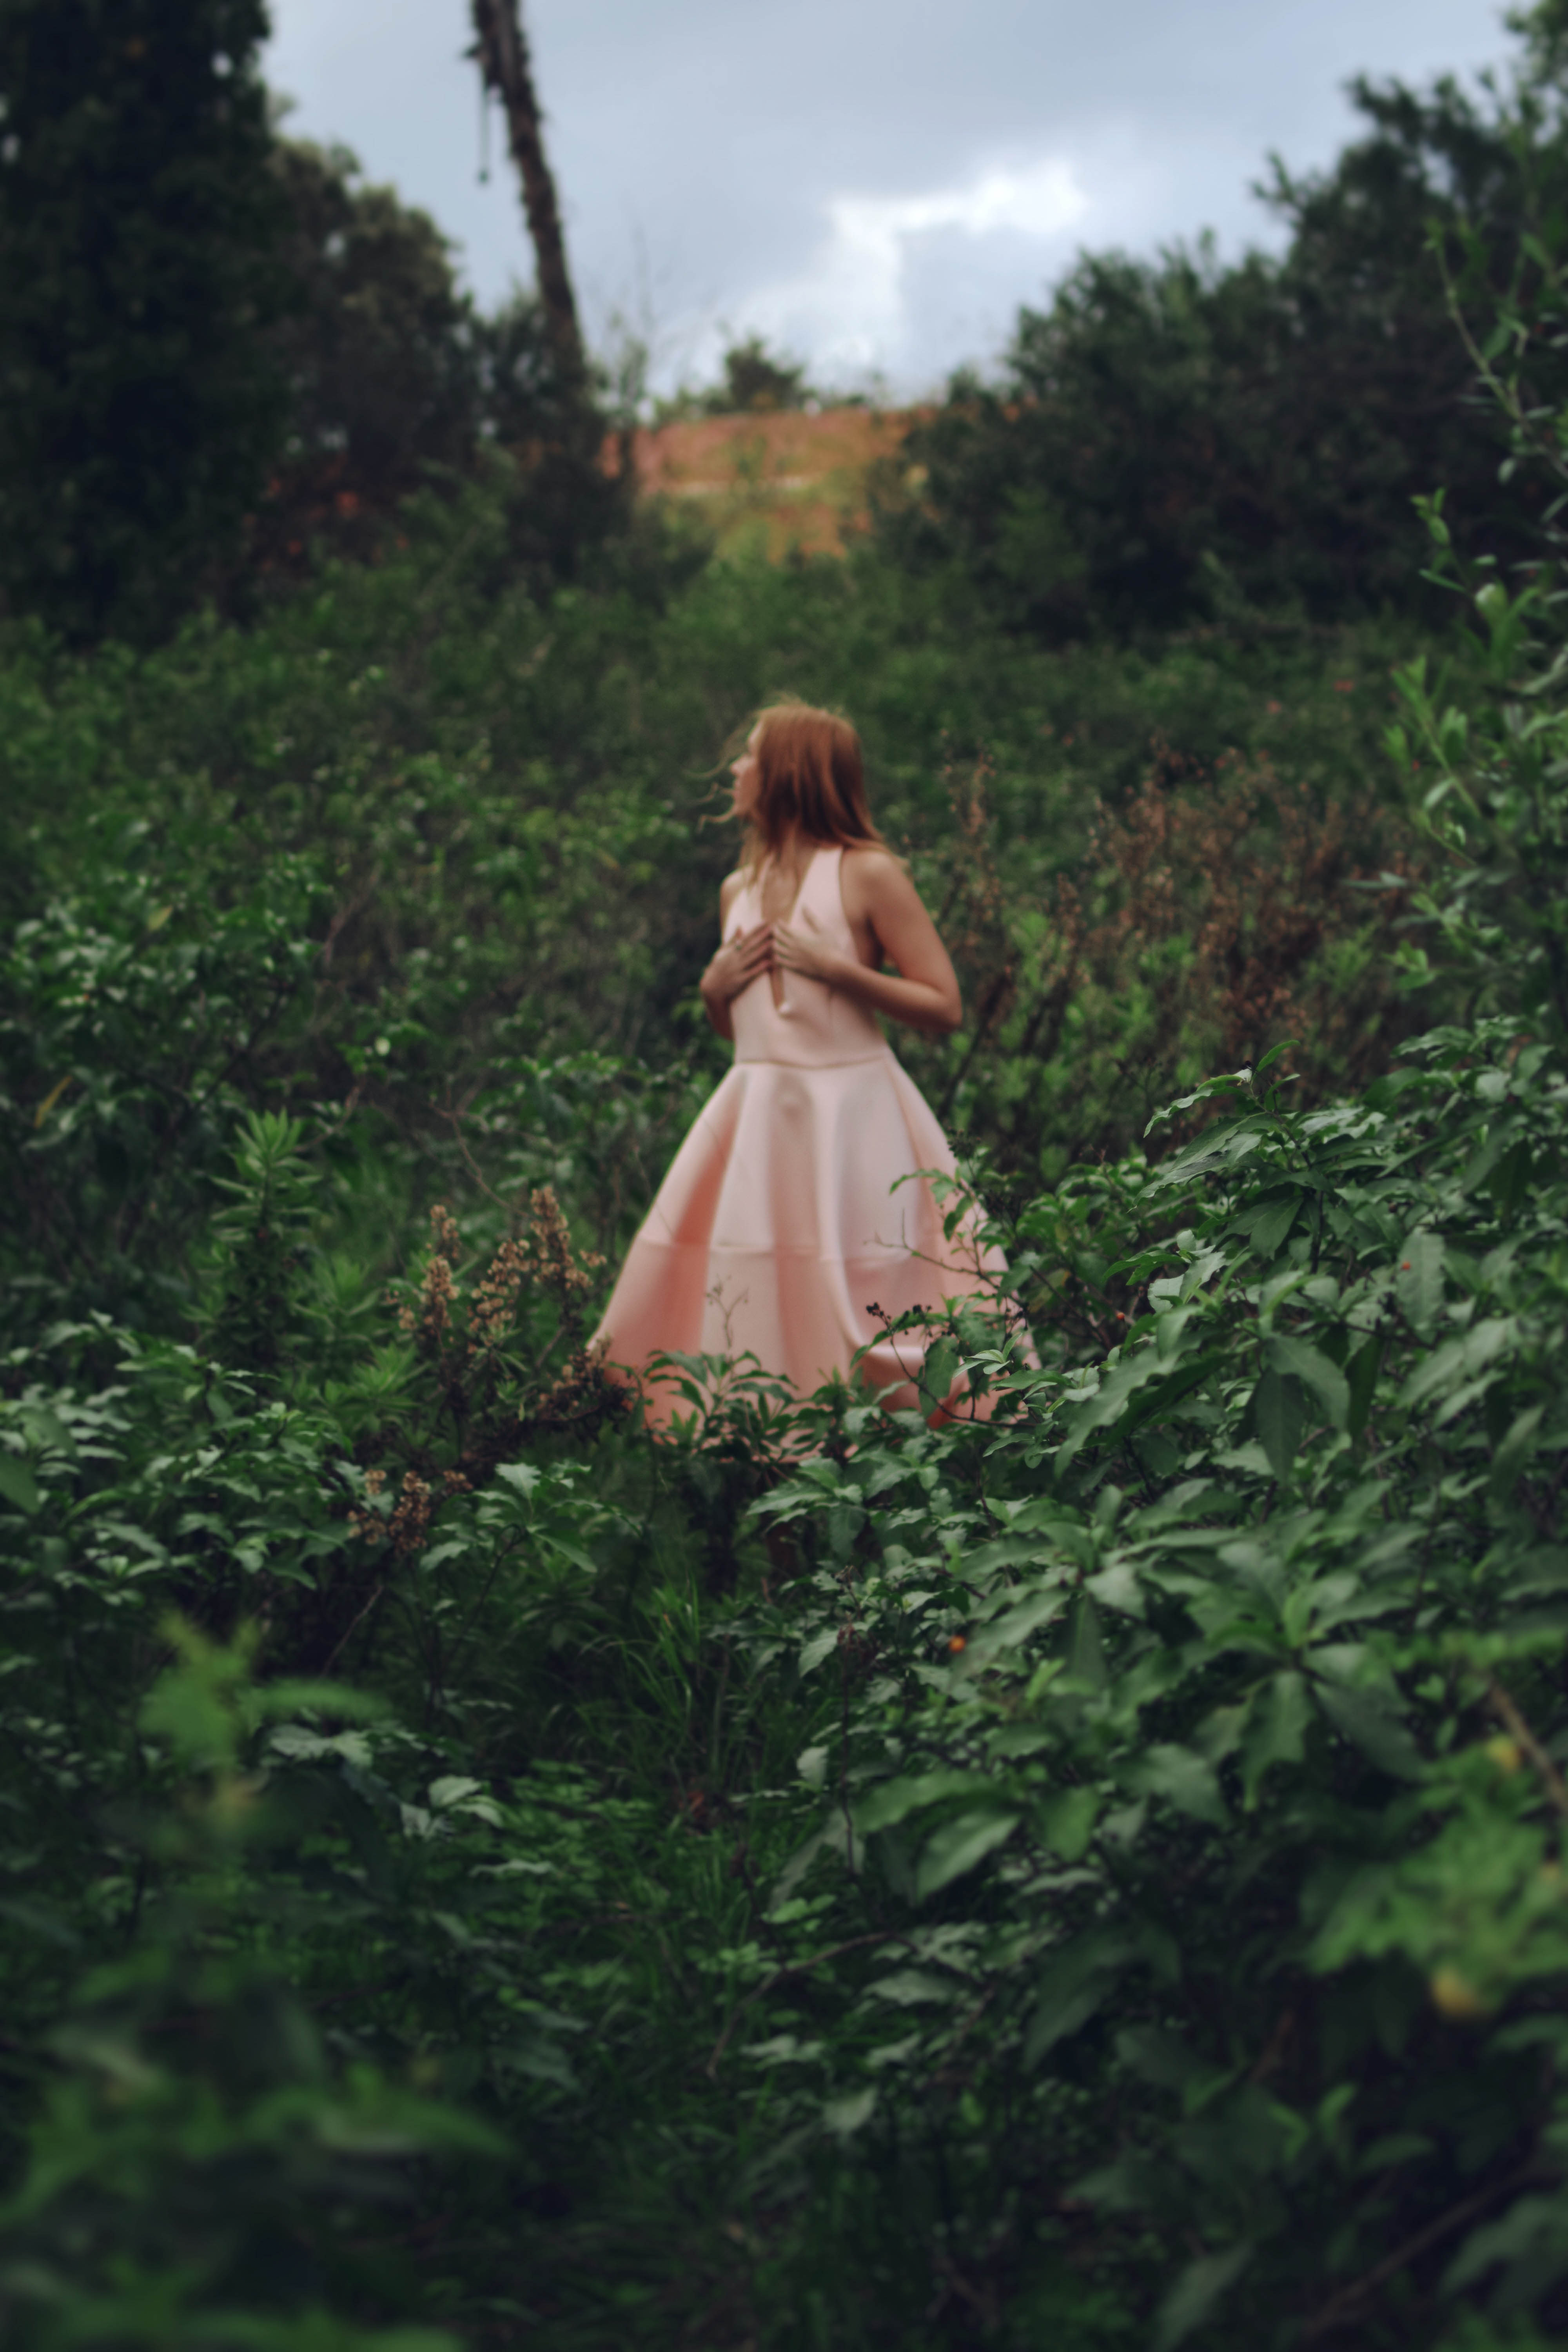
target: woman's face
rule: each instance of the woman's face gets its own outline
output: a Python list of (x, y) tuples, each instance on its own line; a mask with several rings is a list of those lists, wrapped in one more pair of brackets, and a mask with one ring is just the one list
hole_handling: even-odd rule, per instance
[(744, 820), (753, 816), (760, 796), (760, 766), (757, 753), (762, 727), (760, 721), (752, 730), (742, 752), (731, 763), (732, 789), (732, 811), (736, 817)]

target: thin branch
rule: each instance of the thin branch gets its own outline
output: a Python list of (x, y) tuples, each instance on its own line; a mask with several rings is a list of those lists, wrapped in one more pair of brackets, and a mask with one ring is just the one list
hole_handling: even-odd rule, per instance
[(333, 1647), (321, 1670), (323, 1678), (331, 1673), (332, 1667), (354, 1633), (383, 1596), (386, 1588), (384, 1580), (377, 1585)]
[(1473, 2194), (1436, 2219), (1362, 2276), (1336, 2293), (1303, 2327), (1301, 2340), (1310, 2343), (1353, 2321), (1357, 2307), (1374, 2291), (1441, 2240), (1464, 2225), (1499, 2198), (1531, 2180), (1544, 2177), (1534, 2158), (1510, 2175)]
[(1487, 1704), (1528, 1758), (1544, 1787), (1552, 1804), (1563, 1818), (1568, 1819), (1568, 1789), (1554, 1761), (1541, 1745), (1512, 1698), (1494, 1675), (1488, 1683)]

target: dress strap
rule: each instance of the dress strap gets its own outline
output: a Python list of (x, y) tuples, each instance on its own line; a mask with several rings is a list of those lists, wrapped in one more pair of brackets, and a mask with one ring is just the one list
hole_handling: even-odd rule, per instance
[[(820, 926), (840, 931), (848, 930), (842, 906), (841, 875), (843, 845), (825, 843), (814, 850), (804, 866), (792, 906), (780, 919), (794, 925), (807, 909)], [(766, 866), (745, 881), (732, 902), (723, 935), (727, 938), (762, 919)]]
[(732, 900), (723, 928), (722, 938), (727, 940), (736, 936), (739, 932), (754, 927), (755, 917), (752, 910), (757, 887), (755, 879), (749, 877), (742, 880), (742, 886)]
[(844, 851), (841, 844), (825, 845), (816, 852), (803, 881), (797, 899), (797, 911), (808, 906), (817, 926), (839, 939), (847, 935), (848, 927), (843, 909), (841, 877)]

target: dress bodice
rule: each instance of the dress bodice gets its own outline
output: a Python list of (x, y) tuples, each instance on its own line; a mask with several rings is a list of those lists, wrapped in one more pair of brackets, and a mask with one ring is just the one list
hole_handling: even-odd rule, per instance
[[(823, 1067), (880, 1059), (890, 1052), (873, 1013), (826, 983), (780, 969), (759, 975), (731, 1003), (736, 1060)], [(818, 847), (805, 866), (788, 927), (824, 936), (839, 951), (853, 957), (858, 952), (841, 898), (842, 846)], [(731, 908), (723, 934), (726, 940), (763, 921), (760, 875), (745, 882)]]

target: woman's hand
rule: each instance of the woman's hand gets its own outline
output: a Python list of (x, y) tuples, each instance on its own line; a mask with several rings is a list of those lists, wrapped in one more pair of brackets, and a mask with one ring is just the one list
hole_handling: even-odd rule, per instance
[(700, 982), (700, 992), (711, 1018), (716, 1011), (722, 1011), (773, 964), (775, 926), (763, 922), (749, 932), (742, 932), (723, 942), (714, 953)]
[(834, 987), (840, 981), (848, 960), (827, 941), (808, 909), (804, 911), (803, 923), (811, 928), (797, 930), (782, 922), (773, 925), (773, 961), (780, 968)]

